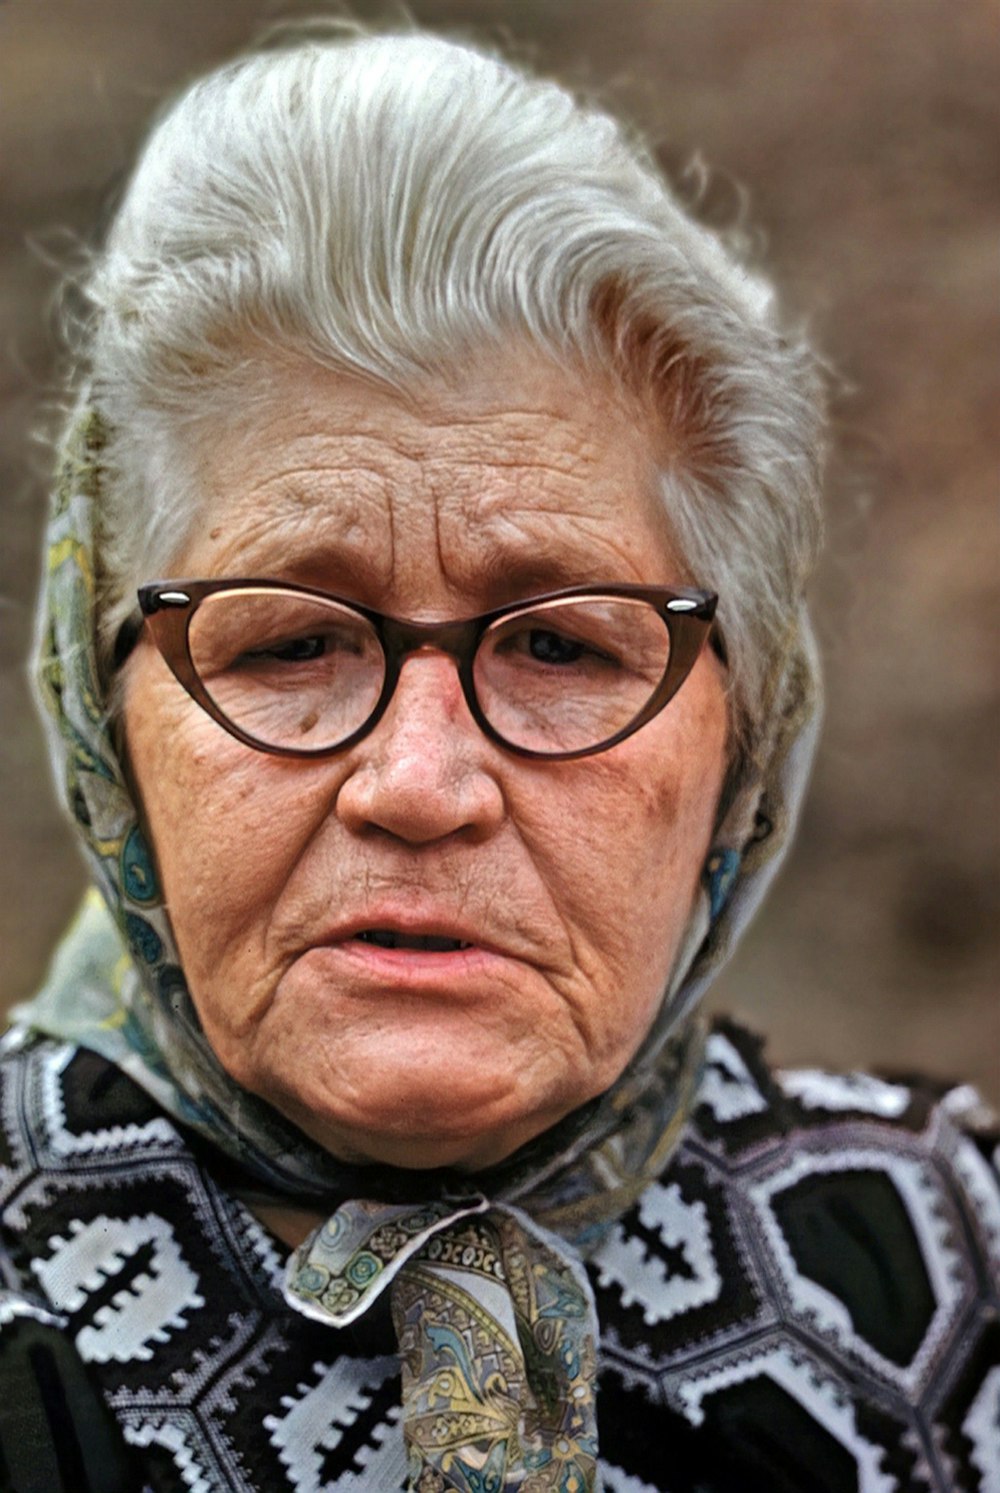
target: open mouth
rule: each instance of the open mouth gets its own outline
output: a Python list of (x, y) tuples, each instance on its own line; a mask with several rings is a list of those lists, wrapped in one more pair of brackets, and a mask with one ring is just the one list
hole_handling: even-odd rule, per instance
[(388, 949), (405, 949), (441, 953), (454, 952), (470, 948), (472, 945), (457, 939), (438, 935), (411, 935), (388, 929), (369, 929), (358, 932), (355, 937), (360, 941)]

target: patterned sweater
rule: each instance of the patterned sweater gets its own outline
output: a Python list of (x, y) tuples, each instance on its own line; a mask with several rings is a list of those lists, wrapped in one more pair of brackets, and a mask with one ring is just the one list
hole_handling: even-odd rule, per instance
[[(614, 1493), (1000, 1493), (1000, 1196), (987, 1142), (958, 1128), (956, 1098), (867, 1077), (766, 1070), (755, 1038), (724, 1023), (712, 1033), (696, 1107), (672, 1162), (589, 1261), (601, 1325), (599, 1404), (602, 1488)], [(395, 1493), (405, 1485), (397, 1361), (387, 1312), (339, 1332), (289, 1310), (280, 1292), (285, 1252), (236, 1197), (224, 1166), (103, 1057), (40, 1038), (12, 1047), (0, 1063), (4, 1287), (0, 1295), (0, 1489), (20, 1493)]]

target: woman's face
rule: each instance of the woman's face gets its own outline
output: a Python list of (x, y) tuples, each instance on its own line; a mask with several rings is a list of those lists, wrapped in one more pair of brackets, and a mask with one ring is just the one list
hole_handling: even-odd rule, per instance
[[(128, 664), (125, 717), (128, 749), (188, 983), (210, 1044), (231, 1075), (344, 1160), (475, 1168), (494, 1163), (614, 1082), (642, 1041), (661, 1000), (706, 857), (726, 762), (727, 714), (719, 663), (708, 649), (668, 708), (631, 738), (594, 758), (557, 762), (524, 760), (487, 741), (468, 713), (453, 661), (432, 651), (408, 656), (389, 711), (366, 740), (326, 760), (281, 759), (247, 748), (218, 727), (180, 688), (147, 638)], [(654, 430), (599, 383), (579, 382), (530, 357), (495, 361), (462, 384), (410, 401), (313, 367), (266, 367), (267, 403), (215, 430), (199, 461), (207, 515), (173, 568), (184, 577), (274, 577), (318, 586), (400, 617), (457, 618), (572, 583), (670, 583), (682, 579), (654, 493)], [(446, 935), (472, 946), (450, 952), (372, 944), (357, 937), (365, 929)]]

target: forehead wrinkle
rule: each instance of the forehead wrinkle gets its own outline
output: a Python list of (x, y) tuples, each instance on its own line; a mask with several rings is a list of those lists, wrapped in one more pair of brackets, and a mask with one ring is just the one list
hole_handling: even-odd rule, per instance
[[(566, 439), (570, 433), (564, 424), (544, 422), (539, 436), (512, 443), (508, 432), (497, 429), (497, 421), (486, 422), (498, 439), (484, 443), (480, 435), (466, 443), (454, 443), (447, 456), (447, 468), (463, 478), (484, 469), (505, 473), (536, 473), (551, 477), (586, 480), (595, 468), (600, 467), (603, 454), (596, 443), (586, 439)], [(419, 460), (429, 460), (429, 453), (425, 453)]]
[[(372, 493), (346, 487), (329, 490), (318, 484), (297, 484), (248, 490), (233, 504), (226, 504), (220, 513), (209, 503), (204, 522), (218, 521), (207, 531), (210, 543), (207, 561), (212, 571), (247, 574), (251, 571), (280, 578), (315, 581), (332, 568), (356, 572), (362, 559), (366, 568), (381, 572), (386, 560), (385, 530), (387, 517), (391, 521), (391, 504), (371, 501)], [(201, 548), (205, 539), (204, 526), (194, 543)]]
[[(229, 474), (249, 476), (259, 496), (250, 503), (236, 499), (227, 510), (236, 533), (229, 548), (261, 553), (257, 570), (336, 589), (339, 574), (356, 573), (360, 600), (398, 612), (475, 612), (490, 604), (488, 593), (511, 589), (510, 573), (516, 569), (520, 594), (572, 584), (662, 579), (672, 546), (658, 543), (663, 516), (636, 525), (636, 510), (653, 500), (655, 457), (650, 433), (604, 388), (561, 381), (554, 391), (518, 363), (501, 385), (487, 369), (480, 402), (474, 387), (432, 392), (424, 399), (398, 401), (338, 381), (312, 380), (303, 398), (296, 382), (270, 406), (271, 421), (235, 432)], [(226, 461), (216, 465), (217, 442), (208, 457), (209, 469), (226, 476)], [(662, 556), (651, 573), (649, 554)]]
[[(455, 491), (440, 482), (434, 498), (458, 520), (472, 537), (489, 529), (491, 537), (505, 532), (532, 531), (531, 542), (572, 543), (583, 533), (586, 543), (617, 543), (624, 531), (634, 529), (634, 519), (640, 516), (643, 532), (637, 541), (645, 553), (653, 534), (668, 554), (672, 551), (668, 521), (654, 481), (654, 472), (629, 474), (629, 464), (623, 461), (621, 478), (595, 485), (590, 471), (575, 470), (568, 482), (562, 473), (557, 487), (544, 482), (544, 466), (518, 467), (513, 479)], [(609, 526), (609, 514), (621, 520)]]
[[(605, 516), (595, 517), (592, 511), (594, 502), (606, 503), (606, 494), (593, 489), (591, 472), (575, 466), (571, 472), (557, 470), (551, 464), (540, 461), (500, 463), (485, 459), (472, 466), (429, 473), (428, 485), (440, 523), (458, 522), (471, 538), (493, 526), (501, 530), (537, 520), (573, 527), (588, 523), (600, 525)], [(620, 496), (623, 511), (627, 507), (629, 489), (623, 489)], [(557, 488), (545, 480), (555, 474), (560, 480)]]
[[(528, 405), (508, 404), (506, 394), (478, 409), (440, 397), (406, 407), (407, 424), (396, 436), (401, 452), (420, 462), (436, 451), (439, 434), (446, 431), (452, 451), (449, 463), (460, 470), (467, 460), (472, 467), (491, 466), (499, 469), (529, 465), (561, 475), (599, 463), (602, 455), (601, 420), (596, 418), (591, 426), (581, 427), (579, 420), (581, 402), (607, 414), (609, 404), (616, 411), (622, 407), (611, 388), (600, 400), (594, 396), (604, 393), (589, 386), (580, 390), (580, 398), (569, 402), (553, 396)], [(517, 393), (518, 370), (512, 370), (511, 386)], [(379, 435), (377, 418), (369, 428), (371, 434)], [(483, 432), (495, 438), (484, 447)], [(565, 390), (573, 389), (573, 379), (566, 379)]]
[[(477, 611), (542, 592), (580, 584), (655, 583), (682, 579), (659, 501), (654, 489), (652, 456), (649, 473), (637, 472), (628, 452), (623, 454), (621, 482), (594, 479), (594, 472), (574, 461), (563, 467), (537, 459), (533, 451), (530, 464), (512, 459), (502, 465), (488, 459), (460, 466), (462, 481), (452, 468), (428, 473), (427, 484), (433, 504), (434, 551), (440, 576), (462, 611)], [(633, 521), (637, 504), (644, 512), (644, 523), (637, 541)], [(613, 510), (620, 510), (621, 524), (608, 525), (608, 496)]]
[(668, 583), (682, 579), (667, 547), (663, 548), (661, 561), (650, 564), (651, 551), (648, 544), (637, 550), (620, 541), (616, 533), (609, 534), (599, 520), (572, 515), (558, 509), (546, 511), (570, 520), (571, 529), (561, 524), (557, 533), (546, 527), (538, 534), (533, 513), (500, 516), (487, 529), (479, 527), (459, 544), (447, 544), (440, 523), (436, 528), (438, 561), (452, 593), (468, 600), (463, 610), (478, 611), (553, 590), (588, 584)]

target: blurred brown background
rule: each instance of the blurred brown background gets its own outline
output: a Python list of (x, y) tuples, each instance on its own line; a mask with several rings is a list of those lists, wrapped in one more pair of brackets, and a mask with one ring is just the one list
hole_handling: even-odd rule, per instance
[[(816, 588), (816, 611), (828, 666), (828, 721), (809, 807), (782, 882), (714, 998), (768, 1031), (778, 1060), (892, 1066), (974, 1078), (994, 1100), (1000, 1097), (1000, 959), (997, 940), (998, 812), (995, 610), (998, 544), (1000, 9), (988, 0), (409, 0), (415, 20), (494, 41), (604, 99), (644, 128), (674, 173), (698, 155), (713, 169), (700, 209), (709, 220), (731, 223), (747, 190), (749, 222), (793, 312), (808, 322), (846, 385), (838, 413), (839, 454), (830, 473), (829, 554)], [(57, 344), (51, 307), (57, 261), (104, 213), (152, 109), (187, 77), (223, 59), (270, 21), (319, 12), (317, 0), (0, 0), (0, 500), (4, 509), (0, 590), (0, 1000), (28, 994), (82, 886), (82, 874), (54, 804), (24, 681), (48, 458), (31, 437), (51, 387)], [(384, 5), (355, 0), (353, 15), (371, 21), (391, 15)]]

